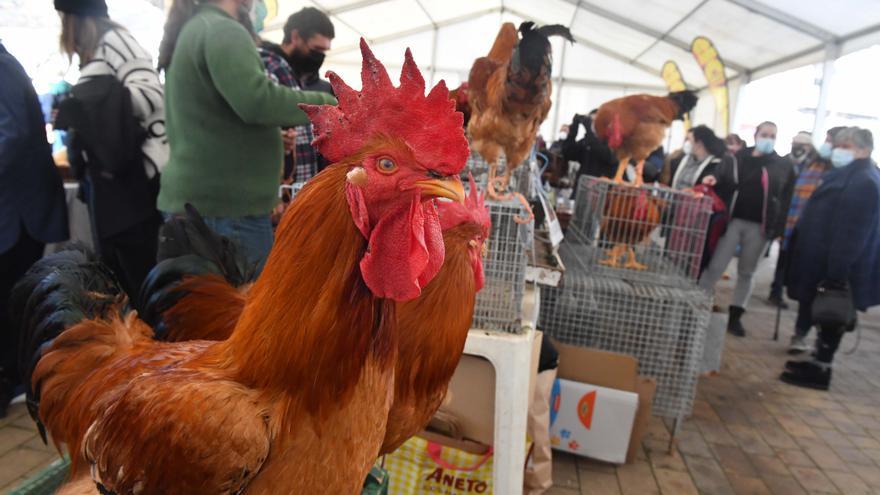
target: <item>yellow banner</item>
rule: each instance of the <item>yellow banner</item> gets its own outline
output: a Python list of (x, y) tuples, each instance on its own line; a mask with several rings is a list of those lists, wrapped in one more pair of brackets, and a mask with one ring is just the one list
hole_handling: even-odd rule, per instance
[(712, 42), (707, 37), (699, 36), (694, 39), (691, 45), (691, 51), (706, 77), (709, 91), (714, 97), (717, 115), (720, 117), (720, 121), (724, 137), (729, 133), (729, 96), (724, 64)]
[[(664, 63), (661, 70), (661, 76), (670, 92), (685, 91), (687, 88), (682, 75), (675, 61), (670, 60)], [(691, 126), (689, 115), (685, 114), (683, 118), (684, 130), (686, 134)]]

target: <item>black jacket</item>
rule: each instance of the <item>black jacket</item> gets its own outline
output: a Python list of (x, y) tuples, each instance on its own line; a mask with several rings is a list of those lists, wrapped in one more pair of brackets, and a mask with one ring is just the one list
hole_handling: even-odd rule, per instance
[[(585, 174), (596, 177), (614, 177), (618, 166), (618, 162), (613, 152), (608, 145), (592, 132), (590, 119), (583, 120), (577, 115), (572, 122), (566, 138), (562, 143), (561, 151), (564, 159), (570, 161), (575, 161), (580, 164), (575, 183)], [(579, 125), (583, 125), (586, 133), (583, 139), (577, 141), (578, 129)]]
[(74, 86), (71, 97), (61, 103), (56, 121), (57, 127), (70, 131), (68, 157), (75, 174), (81, 181), (84, 198), (89, 206), (94, 235), (98, 239), (105, 239), (158, 215), (156, 204), (159, 182), (158, 174), (151, 179), (147, 179), (141, 147), (147, 134), (133, 114), (130, 91), (113, 75), (93, 77)]
[(0, 43), (0, 253), (7, 251), (14, 246), (20, 236), (22, 224), (32, 238), (45, 243), (62, 241), (68, 238), (67, 210), (61, 178), (51, 155), (51, 148), (47, 141), (42, 111), (35, 91), (28, 76), (17, 60)]
[(756, 172), (755, 167), (761, 167), (767, 170), (768, 183), (766, 189), (759, 191), (748, 191), (745, 195), (751, 197), (757, 196), (767, 198), (766, 204), (761, 205), (764, 209), (765, 213), (763, 225), (766, 237), (772, 239), (781, 236), (784, 231), (787, 218), (787, 211), (786, 198), (791, 198), (791, 189), (794, 183), (793, 177), (794, 169), (790, 161), (774, 153), (757, 157), (752, 156), (753, 148), (744, 148), (730, 161), (722, 164), (717, 170), (716, 178), (718, 182), (715, 188), (716, 192), (724, 201), (731, 213), (736, 208), (735, 203), (743, 194), (740, 179)]

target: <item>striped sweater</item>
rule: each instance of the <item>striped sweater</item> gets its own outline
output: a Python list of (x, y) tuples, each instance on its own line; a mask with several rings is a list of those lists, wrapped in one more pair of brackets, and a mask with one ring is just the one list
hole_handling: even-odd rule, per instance
[(142, 147), (145, 169), (148, 178), (152, 178), (163, 169), (168, 160), (169, 150), (165, 127), (165, 114), (163, 89), (149, 53), (142, 48), (126, 29), (115, 28), (106, 32), (97, 48), (92, 60), (80, 68), (80, 83), (96, 76), (107, 75), (115, 75), (129, 91), (132, 98), (133, 114), (140, 120), (148, 135)]

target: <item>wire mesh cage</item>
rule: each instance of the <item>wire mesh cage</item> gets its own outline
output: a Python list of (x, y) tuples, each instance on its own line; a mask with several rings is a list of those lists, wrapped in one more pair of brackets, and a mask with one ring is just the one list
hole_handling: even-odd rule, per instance
[(291, 201), (302, 188), (306, 184), (303, 182), (295, 182), (290, 184), (283, 184), (279, 186), (278, 197), (283, 200)]
[(711, 308), (710, 298), (701, 289), (659, 285), (650, 282), (628, 281), (617, 277), (597, 276), (583, 269), (576, 261), (588, 254), (589, 247), (577, 243), (565, 242), (560, 247), (560, 256), (568, 269), (559, 287), (541, 286), (541, 304), (539, 328), (563, 343), (594, 348), (631, 355), (638, 359), (640, 374), (657, 379), (658, 386), (653, 405), (654, 414), (677, 419), (688, 415), (692, 408)]
[(708, 197), (698, 197), (691, 193), (651, 186), (636, 187), (616, 184), (593, 177), (583, 176), (578, 184), (574, 215), (567, 233), (569, 239), (586, 247), (575, 260), (583, 268), (597, 275), (681, 287), (690, 287), (698, 278), (710, 219), (712, 214), (711, 201)]
[[(531, 156), (512, 171), (508, 190), (512, 192), (518, 192), (522, 194), (527, 198), (531, 197), (532, 193), (532, 187), (531, 174), (533, 167), (537, 167), (536, 160)], [(477, 185), (484, 189), (487, 188), (489, 172), (489, 163), (482, 158), (476, 151), (472, 150), (465, 167), (462, 172), (462, 180), (466, 180), (467, 173), (470, 172), (473, 176)], [(500, 176), (505, 172), (507, 165), (506, 158), (502, 155), (498, 158), (497, 171), (497, 175)]]
[(483, 260), (485, 285), (477, 295), (472, 326), (481, 329), (517, 333), (521, 332), (522, 302), (525, 286), (525, 276), (527, 256), (531, 241), (530, 224), (520, 224), (514, 221), (515, 216), (525, 216), (525, 210), (519, 202), (513, 200), (504, 202), (494, 201), (487, 201), (492, 225), (491, 233), (487, 243), (487, 253)]

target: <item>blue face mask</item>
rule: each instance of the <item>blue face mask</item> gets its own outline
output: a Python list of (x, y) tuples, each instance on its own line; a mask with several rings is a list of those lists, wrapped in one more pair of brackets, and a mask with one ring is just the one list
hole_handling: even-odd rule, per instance
[(848, 149), (834, 148), (831, 153), (830, 159), (832, 164), (835, 168), (841, 168), (846, 166), (850, 164), (855, 159), (852, 151)]
[(769, 154), (774, 151), (775, 143), (775, 139), (767, 138), (756, 138), (755, 148), (759, 153), (764, 154)]
[(824, 141), (820, 146), (817, 151), (820, 157), (827, 159), (831, 158), (832, 151), (832, 147), (830, 143)]

